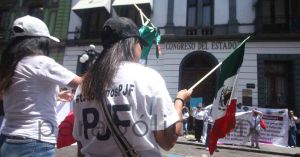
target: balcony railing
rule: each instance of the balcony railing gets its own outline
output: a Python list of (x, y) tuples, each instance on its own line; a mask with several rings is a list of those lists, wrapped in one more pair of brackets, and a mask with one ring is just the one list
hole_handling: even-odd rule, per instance
[(185, 30), (185, 35), (212, 35), (213, 33), (213, 27), (186, 27)]

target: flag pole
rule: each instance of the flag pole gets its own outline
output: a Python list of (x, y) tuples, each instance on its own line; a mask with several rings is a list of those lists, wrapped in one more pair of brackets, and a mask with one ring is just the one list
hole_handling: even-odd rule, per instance
[(135, 7), (146, 20), (150, 20), (142, 11), (134, 2), (134, 5)]
[(218, 68), (222, 65), (222, 62), (221, 62), (216, 66), (202, 78), (191, 87), (190, 86), (189, 91), (191, 91), (197, 86), (211, 74)]
[[(134, 2), (134, 6), (139, 12), (142, 17), (140, 18), (144, 17), (147, 21), (151, 21), (150, 20), (143, 12)], [(156, 28), (151, 22), (149, 23), (153, 26), (152, 27)], [(141, 19), (142, 21), (143, 23), (143, 19)]]
[[(208, 73), (196, 83), (191, 87), (190, 86), (189, 91), (191, 91), (197, 86), (205, 79), (219, 67), (221, 66), (222, 62), (221, 62), (216, 66)], [(239, 44), (236, 49), (238, 48), (250, 38), (252, 36), (249, 36)]]

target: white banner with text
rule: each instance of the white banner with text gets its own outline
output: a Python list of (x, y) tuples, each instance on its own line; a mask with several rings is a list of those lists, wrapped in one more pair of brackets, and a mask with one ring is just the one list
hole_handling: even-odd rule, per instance
[[(287, 146), (288, 144), (288, 110), (286, 109), (275, 109), (259, 108), (257, 109), (263, 113), (263, 119), (267, 125), (267, 126), (266, 130), (261, 128), (259, 141), (261, 142), (259, 143), (264, 143), (282, 146)], [(243, 145), (250, 141), (250, 131), (252, 115), (252, 107), (244, 106), (240, 109), (240, 110), (236, 112), (236, 126), (234, 131), (229, 134), (224, 138), (219, 140), (218, 142), (226, 144), (232, 144)]]

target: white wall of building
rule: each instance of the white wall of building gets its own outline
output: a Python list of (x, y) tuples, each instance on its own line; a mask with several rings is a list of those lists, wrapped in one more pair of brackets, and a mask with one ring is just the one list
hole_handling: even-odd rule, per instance
[[(75, 32), (76, 28), (76, 27), (81, 28), (81, 18), (74, 13), (75, 12), (71, 10), (70, 14), (70, 18), (68, 32)], [(76, 34), (73, 33), (68, 33), (68, 35), (67, 39), (74, 39), (74, 35)], [(72, 4), (71, 8), (76, 4), (79, 0), (72, 0)]]
[[(246, 44), (244, 60), (242, 66), (240, 70), (238, 82), (238, 102), (242, 102), (242, 90), (246, 88), (246, 83), (251, 83), (255, 84), (255, 88), (252, 91), (252, 102), (254, 106), (258, 106), (258, 99), (257, 90), (258, 86), (257, 82), (257, 54), (300, 54), (300, 42), (249, 42)], [(155, 59), (155, 49), (152, 49), (152, 53), (151, 51), (148, 62), (148, 66), (155, 69), (161, 73), (165, 80), (169, 91), (172, 97), (175, 97), (178, 90), (179, 78), (179, 67), (182, 60), (185, 56), (194, 51), (198, 51), (197, 47), (193, 50), (186, 51), (178, 50), (167, 51), (164, 44), (161, 45), (163, 54), (161, 55), (159, 59)], [(223, 61), (233, 50), (228, 51), (214, 50), (210, 49), (206, 51), (213, 54), (217, 58), (219, 62)]]
[(241, 33), (254, 33), (255, 31), (255, 25), (246, 25), (242, 26), (239, 26), (238, 28), (238, 32)]
[(173, 17), (174, 26), (186, 26), (186, 21), (187, 15), (186, 17), (187, 11), (187, 1), (185, 0), (174, 0), (174, 19)]
[[(255, 84), (255, 89), (252, 89), (253, 105), (258, 105), (258, 101), (257, 90), (258, 86), (257, 82), (257, 54), (300, 54), (300, 42), (265, 42), (248, 42), (246, 45), (245, 55), (243, 64), (241, 68), (238, 83), (238, 101), (241, 102), (242, 96), (242, 89), (245, 89), (247, 83), (251, 83)], [(183, 58), (190, 53), (194, 51), (198, 51), (197, 46), (195, 49), (186, 51), (180, 50), (173, 50), (171, 51), (166, 49), (166, 43), (162, 43), (161, 46), (162, 54), (159, 59), (156, 59), (155, 54), (155, 47), (153, 46), (149, 55), (148, 66), (159, 71), (166, 81), (167, 87), (172, 97), (175, 97), (178, 90), (179, 72), (179, 66)], [(249, 33), (254, 32), (254, 27), (253, 23), (255, 18), (255, 12), (254, 5), (257, 0), (237, 0), (237, 19), (239, 23), (248, 25), (239, 26), (239, 32), (244, 33)], [(153, 11), (151, 19), (154, 24), (158, 27), (164, 27), (167, 22), (167, 16), (168, 0), (153, 0)], [(66, 47), (63, 65), (70, 70), (76, 72), (78, 56), (82, 54), (86, 48), (88, 50), (88, 45), (86, 46), (78, 46)], [(217, 25), (227, 24), (229, 20), (229, 0), (215, 0), (214, 7), (214, 24)], [(186, 9), (187, 1), (183, 0), (174, 0), (174, 26), (186, 26)], [(220, 63), (222, 61), (233, 51), (229, 50), (215, 50), (209, 49), (204, 51), (212, 53)], [(75, 31), (75, 27), (81, 24), (80, 18), (72, 11), (70, 21), (69, 32)], [(72, 5), (74, 5), (78, 0), (73, 0)], [(96, 46), (98, 50), (103, 49), (99, 46)]]
[(168, 4), (168, 0), (153, 0), (153, 8), (151, 20), (153, 24), (155, 24), (156, 27), (164, 27), (166, 25), (167, 21), (167, 16)]
[[(249, 42), (246, 44), (244, 60), (239, 74), (238, 85), (237, 89), (238, 102), (242, 102), (242, 90), (246, 88), (247, 83), (255, 84), (255, 88), (252, 91), (252, 102), (254, 106), (258, 106), (258, 95), (257, 90), (258, 86), (257, 73), (257, 54), (300, 54), (300, 42)], [(166, 50), (166, 43), (161, 44), (161, 49), (162, 53), (158, 60), (155, 56), (155, 47), (153, 46), (149, 55), (147, 66), (152, 68), (158, 71), (162, 75), (166, 82), (167, 87), (172, 97), (175, 97), (178, 90), (179, 80), (179, 74), (180, 64), (183, 58), (190, 53), (195, 51), (199, 51), (196, 46), (195, 49), (186, 51), (180, 50), (171, 50), (173, 51)], [(76, 72), (78, 56), (85, 52), (83, 51), (89, 48), (87, 46), (75, 46), (71, 47), (66, 47), (64, 60), (63, 65), (68, 69), (74, 72)], [(214, 50), (210, 49), (205, 51), (212, 53), (216, 57), (219, 62), (223, 61), (233, 50)], [(100, 46), (96, 46), (97, 51), (101, 51), (102, 47)]]
[(216, 25), (227, 24), (229, 20), (229, 0), (215, 0), (214, 7), (214, 24)]
[(254, 23), (255, 17), (255, 6), (256, 0), (236, 0), (236, 6), (237, 6), (236, 10), (237, 16), (236, 14), (237, 18), (239, 24), (250, 24)]
[(237, 4), (236, 13), (237, 20), (239, 24), (245, 24), (239, 27), (238, 29), (240, 33), (252, 33), (255, 31), (255, 27), (254, 22), (256, 14), (255, 13), (255, 4), (257, 0), (236, 0), (236, 6)]

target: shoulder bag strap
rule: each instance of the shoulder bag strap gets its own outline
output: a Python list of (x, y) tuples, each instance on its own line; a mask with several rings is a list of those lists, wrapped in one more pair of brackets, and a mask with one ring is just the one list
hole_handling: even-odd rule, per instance
[(114, 139), (121, 151), (123, 156), (126, 157), (138, 157), (139, 155), (128, 141), (126, 138), (115, 124), (113, 121), (112, 117), (107, 106), (105, 102), (107, 102), (106, 101), (102, 99), (100, 106), (102, 107), (103, 115), (104, 113), (106, 123), (111, 131), (112, 131), (112, 135)]

